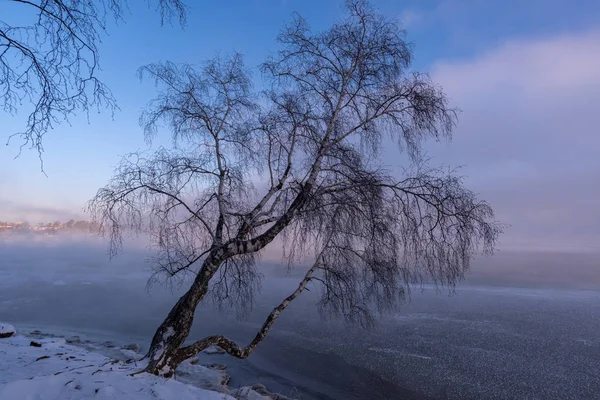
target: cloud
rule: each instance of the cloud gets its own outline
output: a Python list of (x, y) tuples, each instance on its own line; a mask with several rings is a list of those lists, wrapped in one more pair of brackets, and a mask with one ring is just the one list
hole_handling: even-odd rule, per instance
[(419, 24), (423, 21), (424, 17), (425, 16), (423, 12), (412, 9), (406, 9), (399, 14), (398, 19), (402, 28), (407, 29), (415, 26)]
[(491, 101), (495, 99), (485, 97), (492, 95), (499, 96), (503, 99), (509, 97), (519, 102), (535, 100), (547, 102), (554, 100), (545, 96), (549, 94), (578, 97), (582, 94), (587, 95), (600, 89), (600, 30), (545, 39), (513, 40), (478, 57), (469, 61), (439, 62), (434, 67), (432, 73), (448, 92), (456, 96), (458, 100), (469, 102)]
[(596, 208), (596, 199), (600, 198), (600, 113), (597, 108), (600, 95), (600, 30), (536, 39), (513, 40), (468, 60), (439, 61), (431, 69), (432, 79), (444, 88), (454, 104), (462, 109), (459, 126), (452, 144), (431, 145), (430, 152), (436, 160), (456, 165), (467, 165), (464, 171), (469, 177), (468, 183), (492, 202), (504, 222), (513, 225), (505, 236), (506, 242), (534, 241), (541, 245), (552, 238), (552, 242), (570, 246), (600, 246), (600, 212)]

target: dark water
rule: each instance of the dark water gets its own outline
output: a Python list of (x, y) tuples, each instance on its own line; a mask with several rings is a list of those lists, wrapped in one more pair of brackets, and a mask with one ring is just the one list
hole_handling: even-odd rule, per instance
[[(451, 297), (431, 291), (413, 294), (412, 302), (395, 315), (384, 317), (375, 330), (354, 329), (337, 321), (322, 321), (313, 307), (314, 298), (309, 295), (300, 298), (283, 313), (267, 338), (247, 361), (219, 355), (207, 356), (207, 360), (227, 364), (232, 375), (232, 385), (244, 385), (262, 382), (272, 391), (302, 399), (591, 399), (600, 398), (600, 292), (589, 291), (463, 286)], [(127, 257), (107, 266), (104, 257), (90, 258), (89, 252), (67, 254), (61, 247), (46, 249), (44, 254), (15, 252), (0, 245), (0, 319), (24, 329), (41, 329), (68, 334), (68, 329), (93, 339), (146, 345), (155, 329), (178, 296), (162, 288), (146, 293), (143, 271), (132, 272), (131, 264), (136, 258)], [(218, 311), (205, 307), (198, 310), (192, 338), (223, 332), (241, 343), (249, 342), (271, 306), (284, 297), (295, 284), (294, 279), (270, 278), (263, 285), (269, 292), (260, 297), (254, 313), (247, 321), (239, 322), (232, 311)]]
[[(451, 399), (600, 399), (600, 292), (580, 291), (462, 286), (454, 296), (438, 295), (432, 290), (413, 296), (412, 302), (403, 308), (402, 312), (382, 320), (376, 329), (368, 332), (333, 323), (320, 325), (312, 321), (311, 312), (298, 310), (283, 317), (275, 338), (317, 352), (325, 351), (343, 358), (345, 362), (372, 371), (378, 376), (401, 387), (432, 398)], [(382, 392), (371, 398), (404, 398), (391, 392)]]

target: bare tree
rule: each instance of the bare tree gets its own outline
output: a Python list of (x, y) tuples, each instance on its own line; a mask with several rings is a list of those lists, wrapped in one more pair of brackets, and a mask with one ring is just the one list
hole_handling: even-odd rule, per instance
[[(156, 270), (171, 276), (191, 275), (193, 282), (152, 337), (147, 372), (170, 377), (181, 362), (213, 344), (236, 357), (245, 358), (257, 347), (281, 312), (312, 282), (321, 288), (320, 309), (342, 315), (348, 320), (370, 325), (375, 311), (391, 310), (406, 298), (411, 285), (427, 281), (452, 287), (466, 272), (472, 253), (480, 247), (490, 253), (500, 230), (491, 208), (463, 186), (455, 172), (428, 168), (419, 150), (423, 139), (450, 137), (456, 117), (443, 94), (426, 75), (410, 71), (411, 49), (397, 24), (376, 13), (365, 0), (347, 0), (348, 18), (321, 33), (313, 33), (299, 15), (278, 36), (282, 49), (260, 67), (270, 87), (259, 95), (252, 91), (251, 80), (240, 55), (209, 61), (201, 69), (167, 63), (145, 66), (140, 74), (154, 78), (161, 91), (140, 119), (149, 140), (157, 131), (158, 124), (164, 122), (173, 134), (173, 150), (162, 149), (147, 157), (139, 154), (125, 158), (108, 185), (100, 190), (88, 206), (94, 218), (112, 238), (111, 251), (119, 251), (124, 228), (149, 232), (157, 250)], [(277, 237), (282, 237), (285, 254), (290, 260), (299, 255), (313, 260), (297, 289), (269, 314), (261, 329), (245, 348), (222, 336), (211, 336), (186, 345), (197, 305), (209, 294), (218, 300), (249, 307), (260, 277), (254, 266), (261, 253)], [(381, 142), (394, 137), (410, 164), (401, 177), (386, 171), (379, 158)]]
[[(18, 26), (0, 17), (0, 105), (5, 112), (13, 114), (23, 107), (23, 101), (32, 103), (33, 109), (30, 113), (24, 130), (10, 135), (9, 139), (15, 136), (22, 138), (22, 145), (37, 149), (40, 154), (43, 150), (42, 137), (56, 123), (63, 121), (78, 110), (88, 112), (92, 107), (107, 108), (113, 112), (116, 108), (116, 102), (109, 88), (98, 78), (99, 60), (98, 46), (105, 31), (108, 19), (122, 20), (128, 2), (119, 0), (9, 0), (1, 6), (7, 10), (13, 7), (22, 15), (34, 16), (31, 25)], [(183, 25), (187, 9), (181, 0), (156, 0), (157, 8), (161, 16), (161, 23), (177, 17)]]

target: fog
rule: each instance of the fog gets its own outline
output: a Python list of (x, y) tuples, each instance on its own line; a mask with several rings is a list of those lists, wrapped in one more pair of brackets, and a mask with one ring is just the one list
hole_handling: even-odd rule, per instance
[[(228, 364), (232, 377), (232, 385), (262, 382), (271, 390), (303, 399), (498, 398), (529, 396), (548, 399), (589, 398), (600, 390), (600, 343), (598, 339), (600, 303), (599, 255), (590, 253), (534, 253), (502, 252), (490, 257), (475, 259), (472, 271), (454, 293), (429, 287), (414, 289), (410, 301), (394, 314), (382, 316), (376, 328), (367, 331), (335, 319), (322, 319), (315, 308), (317, 290), (304, 293), (281, 315), (267, 338), (247, 360), (237, 360), (224, 355), (210, 356), (206, 361)], [(185, 284), (146, 287), (150, 271), (144, 260), (150, 255), (141, 243), (126, 242), (125, 252), (112, 260), (108, 259), (106, 242), (95, 237), (65, 236), (29, 236), (3, 237), (0, 241), (0, 320), (12, 323), (24, 332), (35, 329), (65, 336), (75, 335), (101, 342), (107, 340), (120, 344), (135, 342), (146, 348), (154, 331), (185, 288)], [(264, 278), (252, 315), (240, 322), (231, 308), (217, 309), (208, 302), (198, 309), (191, 339), (209, 334), (226, 334), (243, 345), (251, 339), (270, 309), (296, 287), (298, 270), (287, 275), (286, 268), (270, 261), (259, 266)]]

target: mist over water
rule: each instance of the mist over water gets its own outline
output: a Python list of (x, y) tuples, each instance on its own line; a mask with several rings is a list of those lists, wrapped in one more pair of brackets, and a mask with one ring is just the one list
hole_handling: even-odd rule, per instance
[[(280, 317), (265, 340), (248, 360), (237, 360), (227, 356), (209, 356), (210, 361), (228, 364), (234, 386), (262, 382), (273, 391), (306, 399), (499, 398), (542, 398), (546, 399), (593, 398), (600, 390), (600, 319), (600, 294), (596, 279), (597, 255), (511, 254), (496, 256), (486, 264), (477, 259), (474, 271), (453, 295), (430, 288), (414, 291), (410, 302), (395, 314), (383, 316), (375, 329), (366, 331), (337, 320), (322, 320), (315, 308), (316, 290), (304, 293)], [(34, 329), (66, 335), (77, 334), (98, 341), (109, 340), (119, 344), (137, 342), (145, 349), (157, 327), (185, 288), (156, 286), (147, 291), (146, 281), (151, 273), (143, 260), (149, 255), (142, 246), (126, 246), (126, 252), (109, 262), (105, 242), (91, 238), (69, 237), (0, 240), (0, 320), (12, 323), (25, 332)], [(247, 320), (237, 321), (235, 311), (225, 308), (220, 310), (208, 304), (198, 308), (191, 340), (210, 334), (226, 334), (243, 345), (250, 340), (270, 310), (296, 287), (298, 281), (270, 265), (264, 268), (263, 291), (257, 297), (254, 311)], [(561, 271), (566, 276), (579, 276), (585, 279), (560, 278)], [(504, 273), (496, 272), (505, 265)], [(530, 279), (539, 275), (546, 279)]]

